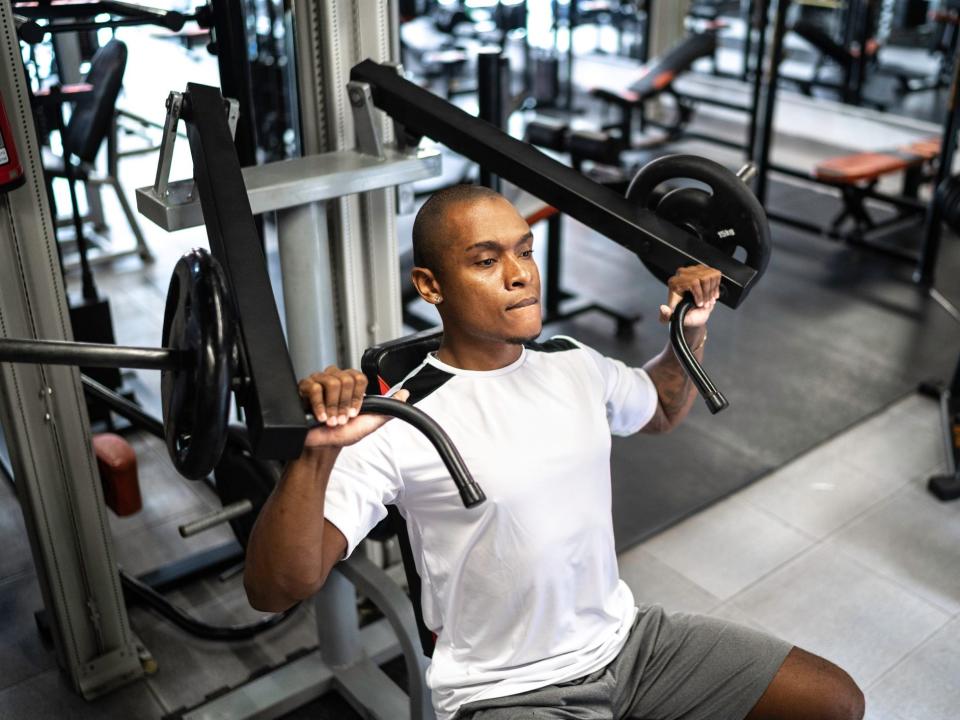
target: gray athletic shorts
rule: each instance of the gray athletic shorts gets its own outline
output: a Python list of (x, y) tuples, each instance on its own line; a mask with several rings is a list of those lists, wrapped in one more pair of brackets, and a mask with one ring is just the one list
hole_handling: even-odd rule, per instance
[(792, 647), (789, 643), (749, 628), (706, 616), (679, 613), (667, 614), (659, 606), (648, 606), (641, 609), (625, 645), (614, 661), (604, 668), (578, 679), (515, 695), (463, 704), (456, 715), (456, 720), (607, 720), (626, 718), (640, 720), (743, 720), (757, 702), (776, 674)]

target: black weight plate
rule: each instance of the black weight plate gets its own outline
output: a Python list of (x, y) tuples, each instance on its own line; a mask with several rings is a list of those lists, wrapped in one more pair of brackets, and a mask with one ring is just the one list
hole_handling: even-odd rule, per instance
[[(762, 275), (768, 265), (771, 249), (770, 232), (764, 209), (748, 187), (734, 174), (719, 164), (705, 158), (687, 155), (670, 155), (653, 160), (638, 171), (627, 190), (626, 197), (654, 211), (659, 216), (693, 234), (732, 257), (740, 247), (746, 256), (739, 261), (757, 271), (754, 283)], [(661, 184), (679, 180), (694, 180), (710, 189), (685, 184), (664, 193), (656, 191)], [(676, 268), (659, 267), (645, 262), (649, 270), (664, 283), (676, 272)]]
[(188, 360), (183, 368), (163, 371), (161, 375), (162, 410), (168, 451), (178, 472), (190, 479), (200, 479), (212, 472), (222, 453), (227, 436), (231, 388), (235, 367), (236, 322), (225, 276), (218, 263), (205, 250), (195, 249), (184, 255), (175, 266), (168, 290), (162, 334), (162, 345), (182, 351)]

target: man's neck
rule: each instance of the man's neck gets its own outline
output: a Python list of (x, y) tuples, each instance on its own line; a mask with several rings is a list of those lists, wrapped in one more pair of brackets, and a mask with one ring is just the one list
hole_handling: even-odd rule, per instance
[(517, 361), (523, 350), (523, 346), (518, 343), (510, 343), (502, 341), (479, 340), (450, 337), (445, 333), (436, 357), (442, 362), (450, 366), (464, 370), (481, 371), (496, 370), (507, 366)]

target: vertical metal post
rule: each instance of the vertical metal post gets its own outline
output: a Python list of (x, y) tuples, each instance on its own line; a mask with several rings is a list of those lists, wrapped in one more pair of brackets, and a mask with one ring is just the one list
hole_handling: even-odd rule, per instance
[[(397, 34), (393, 28), (398, 19), (396, 3), (383, 0), (331, 0), (321, 3), (310, 0), (297, 0), (292, 3), (295, 30), (302, 151), (307, 154), (355, 148), (353, 114), (346, 88), (351, 67), (364, 58), (376, 58), (380, 62), (395, 62), (399, 55)], [(374, 191), (333, 201), (326, 206), (332, 276), (325, 278), (336, 301), (323, 321), (336, 329), (336, 358), (340, 366), (356, 366), (366, 346), (397, 337), (401, 332), (399, 258), (395, 228), (395, 202), (393, 189)], [(393, 122), (378, 113), (378, 131), (384, 143), (393, 142)], [(312, 236), (298, 238), (296, 242), (322, 242)]]
[(766, 37), (769, 24), (769, 18), (770, 0), (761, 0), (757, 3), (751, 0), (752, 11), (748, 31), (749, 33), (755, 27), (758, 33), (755, 68), (752, 86), (752, 95), (748, 127), (748, 135), (746, 145), (746, 157), (751, 159), (755, 157), (755, 146), (757, 138), (757, 127), (761, 101), (764, 76), (764, 66), (766, 50)]
[(847, 101), (857, 105), (861, 104), (868, 60), (867, 48), (872, 30), (870, 0), (861, 0), (851, 9), (853, 21), (856, 25), (851, 29), (856, 32), (857, 41), (859, 46), (859, 53), (852, 65), (847, 91), (848, 97)]
[[(477, 57), (479, 117), (499, 128), (503, 128), (505, 118), (503, 76), (505, 66), (509, 70), (508, 59), (502, 55), (501, 47), (481, 49)], [(502, 189), (500, 179), (485, 168), (480, 167), (481, 184), (498, 192)]]
[(650, 56), (650, 49), (652, 25), (652, 10), (653, 0), (643, 0), (644, 25), (643, 34), (643, 40), (642, 51), (639, 59), (642, 64), (648, 63)]
[(749, 79), (750, 63), (752, 52), (754, 21), (754, 16), (756, 9), (756, 0), (747, 0), (743, 5), (744, 9), (742, 16), (744, 20), (745, 30), (744, 44), (743, 48), (742, 57), (743, 66), (741, 76), (742, 81), (746, 83)]
[(548, 220), (547, 240), (548, 244), (547, 250), (546, 287), (546, 318), (559, 318), (562, 295), (560, 284), (562, 254), (562, 215), (558, 213), (551, 216)]
[(942, 235), (940, 186), (951, 175), (953, 160), (957, 147), (957, 133), (960, 122), (960, 52), (954, 58), (953, 75), (941, 142), (941, 155), (934, 187), (934, 192), (929, 205), (925, 222), (924, 237), (917, 269), (914, 274), (914, 281), (927, 288), (933, 285)]
[(573, 110), (574, 86), (574, 74), (573, 70), (574, 60), (574, 32), (579, 20), (578, 5), (577, 0), (572, 0), (567, 4), (568, 22), (568, 41), (566, 71), (566, 87), (565, 108), (568, 112)]
[[(0, 415), (44, 604), (51, 618), (57, 657), (75, 691), (91, 699), (143, 674), (129, 625), (111, 542), (111, 535), (92, 446), (85, 403), (77, 368), (0, 364)], [(0, 196), (0, 335), (16, 337), (67, 340), (72, 338), (64, 286), (59, 265), (53, 224), (44, 184), (41, 160), (11, 5), (0, 2), (0, 100), (5, 106), (25, 172), (26, 185)]]
[(326, 203), (314, 203), (278, 211), (278, 241), (283, 287), (287, 342), (297, 379), (338, 362), (336, 328), (331, 308), (335, 307), (334, 291), (330, 280), (332, 273), (329, 238), (327, 232), (328, 220)]
[(765, 73), (766, 79), (763, 101), (763, 113), (758, 123), (759, 142), (754, 148), (754, 161), (757, 167), (756, 194), (762, 205), (766, 205), (770, 159), (780, 67), (782, 61), (786, 19), (791, 0), (777, 0), (773, 41)]
[[(333, 362), (345, 367), (356, 366), (365, 347), (397, 336), (401, 333), (399, 265), (393, 189), (368, 192), (281, 216), (279, 230), (288, 337), (295, 371), (299, 375)], [(366, 57), (381, 62), (397, 62), (399, 53), (397, 2), (382, 0), (292, 0), (291, 6), (295, 35), (301, 145), (304, 155), (354, 148), (356, 144), (352, 107), (346, 90), (351, 67)], [(366, 660), (359, 634), (354, 587), (338, 573), (332, 573), (316, 598), (321, 655), (334, 670), (356, 666)], [(392, 120), (377, 112), (377, 130), (384, 144), (394, 140)], [(295, 306), (308, 307), (316, 298), (324, 298), (320, 312), (306, 318)], [(287, 275), (288, 265), (301, 264)]]
[(235, 135), (235, 143), (241, 167), (247, 167), (257, 164), (256, 151), (257, 143), (255, 125), (253, 121), (253, 107), (251, 75), (247, 44), (244, 3), (227, 0), (211, 0), (214, 22), (214, 34), (222, 93), (224, 97), (237, 99), (241, 108)]

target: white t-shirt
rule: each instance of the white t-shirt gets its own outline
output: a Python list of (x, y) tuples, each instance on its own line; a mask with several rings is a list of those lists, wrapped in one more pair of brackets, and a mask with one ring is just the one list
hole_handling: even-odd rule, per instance
[(626, 435), (638, 431), (652, 418), (657, 406), (657, 392), (647, 372), (606, 357), (570, 338), (558, 337), (542, 344), (528, 344), (513, 364), (493, 371), (470, 371), (448, 366), (432, 355), (392, 390), (407, 387), (411, 402), (435, 419), (447, 431), (488, 500), (479, 506), (466, 509), (435, 448), (412, 426), (396, 419), (341, 453), (332, 472), (325, 500), (325, 517), (343, 532), (350, 552), (386, 514), (386, 505), (394, 502), (405, 519), (422, 586), (423, 621), (438, 637), (427, 678), (439, 719), (451, 718), (462, 703), (520, 693), (587, 675), (612, 661), (625, 642), (636, 613), (632, 592), (619, 578), (612, 523), (610, 465), (611, 434)]

